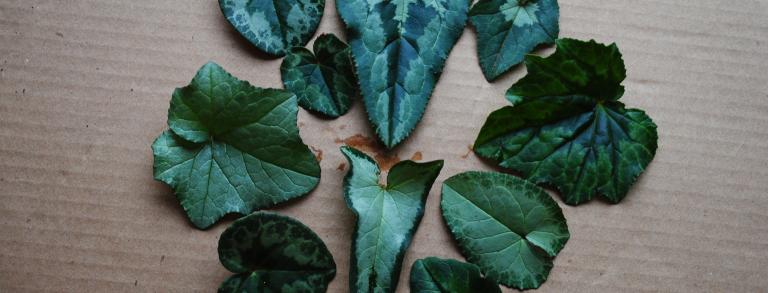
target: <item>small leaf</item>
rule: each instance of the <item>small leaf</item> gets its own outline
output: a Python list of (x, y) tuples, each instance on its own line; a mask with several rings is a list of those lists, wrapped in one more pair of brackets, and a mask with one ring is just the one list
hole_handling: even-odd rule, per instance
[(337, 9), (347, 28), (363, 99), (369, 119), (380, 139), (388, 148), (392, 148), (408, 137), (422, 117), (449, 53), (462, 33), (466, 22), (469, 1), (465, 0), (389, 0), (377, 1), (337, 0)]
[(397, 286), (404, 254), (423, 215), (425, 202), (431, 188), (443, 165), (443, 161), (435, 161), (424, 163), (416, 163), (412, 161), (402, 161), (389, 170), (387, 186), (379, 185), (380, 169), (370, 157), (355, 149), (342, 146), (341, 151), (347, 157), (350, 167), (344, 181), (345, 198), (348, 206), (357, 217), (357, 221), (352, 248), (352, 256), (350, 272), (350, 292), (394, 292)]
[(336, 265), (331, 254), (322, 240), (311, 230), (303, 224), (291, 218), (274, 213), (258, 212), (237, 220), (223, 232), (219, 240), (218, 252), (220, 261), (227, 269), (236, 274), (223, 282), (219, 289), (218, 293), (281, 292), (325, 292), (330, 281), (336, 276)]
[(324, 11), (325, 0), (219, 0), (220, 7), (224, 15), (239, 33), (259, 49), (269, 54), (277, 56), (283, 56), (294, 46), (302, 47), (308, 42), (318, 27)]
[(513, 67), (523, 61), (524, 56), (541, 44), (553, 44), (559, 33), (559, 27), (558, 23), (559, 11), (557, 0), (480, 0), (472, 8), (469, 13), (471, 22), (476, 29), (478, 53), (481, 68), (487, 80), (493, 80)]
[(657, 147), (658, 136), (655, 123), (642, 111), (637, 109), (627, 109), (618, 99), (624, 94), (624, 87), (620, 85), (626, 75), (621, 55), (615, 45), (606, 46), (592, 41), (588, 42), (566, 39), (557, 40), (557, 51), (549, 57), (543, 58), (529, 55), (526, 60), (528, 74), (509, 89), (506, 97), (514, 104), (491, 113), (481, 131), (475, 143), (474, 150), (479, 156), (497, 161), (500, 166), (520, 172), (529, 180), (539, 184), (551, 184), (559, 190), (567, 204), (575, 205), (591, 200), (596, 194), (600, 194), (611, 203), (618, 203), (624, 198), (632, 185), (654, 157)]
[(424, 258), (415, 261), (411, 270), (410, 283), (410, 288), (412, 293), (425, 293), (429, 292), (452, 293), (501, 293), (499, 286), (493, 281), (483, 278), (477, 266), (471, 264), (449, 259), (441, 259), (433, 257)]
[(477, 265), (486, 277), (504, 285), (520, 289), (538, 288), (546, 279), (553, 265), (553, 259), (564, 246), (570, 236), (561, 210), (555, 201), (543, 190), (532, 183), (507, 174), (486, 172), (467, 172), (452, 177), (444, 182), (441, 202), (442, 214), (463, 255), (472, 263)]
[(227, 213), (248, 214), (255, 210), (268, 207), (306, 194), (317, 185), (320, 175), (319, 165), (312, 153), (299, 136), (297, 125), (298, 108), (295, 96), (285, 91), (258, 88), (235, 78), (213, 62), (203, 66), (189, 85), (174, 92), (169, 111), (168, 123), (171, 129), (160, 135), (153, 144), (155, 178), (170, 185), (193, 224), (199, 228), (207, 228)]
[(318, 112), (331, 117), (338, 117), (346, 113), (350, 107), (352, 100), (357, 94), (357, 82), (354, 76), (353, 66), (349, 47), (332, 34), (325, 34), (318, 37), (314, 44), (314, 54), (303, 47), (294, 47), (283, 61), (281, 67), (282, 80), (286, 89), (296, 94), (298, 98), (299, 105), (308, 110)]

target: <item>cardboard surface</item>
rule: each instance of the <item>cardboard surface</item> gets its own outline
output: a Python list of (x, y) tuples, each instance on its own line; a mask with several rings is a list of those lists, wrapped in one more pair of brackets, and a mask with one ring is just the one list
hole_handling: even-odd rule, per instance
[[(237, 76), (262, 87), (282, 87), (279, 74), (280, 59), (266, 59), (228, 25), (214, 0), (125, 1), (111, 0), (0, 0), (0, 292), (213, 292), (229, 274), (217, 261), (217, 239), (231, 218), (204, 232), (192, 228), (168, 187), (152, 179), (151, 141), (166, 128), (166, 113), (173, 88), (186, 85), (200, 66), (212, 59)], [(659, 126), (659, 153), (623, 203), (613, 206), (598, 202), (573, 207), (562, 205), (572, 234), (541, 292), (621, 292), (644, 291), (706, 292), (768, 292), (768, 73), (768, 1), (680, 0), (561, 0), (561, 36), (618, 43), (628, 67), (625, 104), (645, 109)], [(408, 274), (413, 260), (431, 255), (461, 259), (439, 214), (440, 185), (443, 179), (466, 170), (494, 170), (468, 151), (488, 113), (506, 104), (502, 93), (526, 71), (520, 67), (491, 85), (484, 80), (476, 59), (474, 32), (468, 28), (454, 49), (424, 117), (414, 134), (393, 152), (405, 160), (418, 152), (424, 160), (445, 159), (445, 167), (430, 194), (425, 215), (405, 259), (398, 292), (407, 292)], [(300, 109), (299, 118), (303, 140), (322, 155), (322, 181), (316, 190), (304, 199), (275, 209), (305, 222), (326, 241), (338, 265), (338, 273), (328, 292), (346, 292), (353, 216), (343, 202), (340, 185), (347, 168), (338, 148), (343, 140), (366, 143), (361, 137), (373, 137), (359, 100), (348, 115), (336, 120), (321, 120)], [(319, 32), (342, 32), (332, 0), (328, 2)]]

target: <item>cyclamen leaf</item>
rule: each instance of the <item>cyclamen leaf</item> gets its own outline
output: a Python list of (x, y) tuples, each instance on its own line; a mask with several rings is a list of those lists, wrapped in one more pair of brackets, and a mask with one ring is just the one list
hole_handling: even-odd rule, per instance
[(219, 0), (220, 7), (224, 15), (239, 33), (259, 49), (271, 55), (284, 56), (292, 47), (305, 45), (316, 31), (324, 11), (325, 0)]
[(235, 78), (213, 62), (203, 66), (189, 85), (174, 92), (170, 105), (168, 121), (171, 130), (160, 135), (153, 144), (155, 179), (170, 185), (192, 223), (200, 229), (207, 228), (227, 213), (248, 214), (255, 210), (272, 206), (308, 193), (318, 184), (320, 175), (319, 165), (312, 153), (299, 136), (297, 125), (298, 108), (295, 96), (285, 91), (258, 88)]
[(336, 265), (331, 254), (322, 240), (311, 230), (303, 224), (291, 218), (273, 213), (258, 212), (237, 220), (223, 232), (219, 240), (218, 252), (221, 263), (235, 275), (223, 282), (218, 291), (220, 293), (283, 292), (325, 292), (330, 281), (336, 276)]
[(332, 34), (325, 34), (318, 37), (314, 44), (314, 53), (302, 47), (294, 47), (282, 62), (281, 69), (282, 77), (285, 88), (297, 94), (299, 105), (308, 110), (315, 111), (331, 117), (338, 117), (346, 113), (350, 107), (352, 100), (357, 94), (357, 84), (354, 74), (349, 47)]
[(654, 157), (657, 147), (658, 136), (655, 123), (640, 109), (627, 109), (618, 99), (624, 94), (624, 87), (620, 85), (626, 75), (621, 55), (615, 45), (606, 46), (593, 41), (587, 42), (568, 39), (557, 40), (557, 52), (546, 58), (527, 56), (528, 75), (512, 86), (507, 93), (507, 97), (513, 104), (492, 113), (481, 130), (475, 143), (474, 150), (479, 156), (497, 161), (500, 166), (522, 173), (527, 179), (539, 184), (546, 183), (557, 188), (567, 204), (576, 205), (590, 200), (598, 193), (611, 203), (618, 203), (625, 197), (631, 186)]
[(349, 161), (350, 167), (344, 181), (345, 198), (348, 206), (357, 217), (357, 222), (352, 247), (350, 271), (350, 292), (394, 292), (397, 286), (404, 254), (423, 215), (426, 198), (443, 165), (443, 160), (424, 163), (416, 163), (412, 161), (404, 161), (397, 164), (389, 170), (387, 186), (379, 185), (379, 167), (370, 157), (355, 149), (342, 146), (341, 151)]
[(487, 80), (491, 81), (523, 61), (523, 58), (537, 46), (543, 44), (553, 44), (559, 33), (559, 27), (558, 23), (559, 11), (557, 0), (480, 0), (472, 8), (469, 13), (471, 22), (477, 31), (477, 43), (479, 60), (483, 73)]
[(502, 293), (498, 284), (482, 277), (480, 272), (477, 266), (471, 264), (449, 259), (441, 259), (433, 257), (418, 260), (412, 265), (410, 280), (410, 288), (412, 293), (438, 292), (443, 293)]
[(504, 285), (520, 289), (538, 288), (546, 279), (553, 265), (553, 259), (564, 246), (570, 237), (565, 219), (557, 203), (542, 189), (530, 182), (507, 174), (487, 172), (466, 172), (447, 179), (443, 185), (441, 204), (442, 214), (463, 255), (472, 263), (477, 265), (486, 277)]
[(337, 9), (347, 28), (361, 90), (368, 117), (381, 140), (388, 148), (392, 148), (408, 137), (422, 117), (435, 86), (441, 74), (448, 55), (463, 31), (466, 22), (469, 0), (387, 0), (375, 1), (337, 0)]

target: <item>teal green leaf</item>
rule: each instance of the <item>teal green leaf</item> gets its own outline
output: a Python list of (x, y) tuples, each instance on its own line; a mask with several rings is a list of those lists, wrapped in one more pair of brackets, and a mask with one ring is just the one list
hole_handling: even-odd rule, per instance
[(427, 293), (431, 292), (442, 293), (502, 293), (497, 283), (482, 277), (480, 272), (477, 266), (471, 264), (449, 259), (441, 259), (433, 257), (418, 260), (412, 265), (410, 280), (410, 288), (412, 293)]
[(235, 275), (223, 282), (218, 291), (219, 293), (284, 292), (325, 292), (330, 281), (336, 276), (336, 265), (331, 254), (322, 240), (309, 228), (295, 219), (273, 213), (258, 212), (237, 220), (223, 232), (219, 240), (218, 252), (221, 263)]
[(469, 12), (470, 20), (477, 32), (477, 45), (478, 55), (482, 71), (488, 81), (493, 80), (514, 66), (522, 62), (524, 57), (536, 47), (543, 44), (553, 44), (559, 33), (559, 9), (557, 0), (479, 0)]
[(341, 151), (349, 161), (350, 167), (344, 181), (345, 200), (357, 218), (357, 222), (352, 245), (350, 272), (350, 292), (394, 292), (397, 286), (404, 254), (423, 215), (425, 202), (431, 187), (443, 166), (443, 161), (435, 161), (424, 163), (416, 163), (412, 161), (402, 161), (390, 169), (386, 186), (379, 185), (380, 168), (370, 157), (355, 149), (342, 146)]
[(200, 69), (190, 85), (176, 90), (173, 95), (168, 115), (169, 130), (160, 135), (153, 144), (155, 179), (170, 185), (192, 223), (199, 228), (207, 228), (227, 213), (247, 214), (306, 194), (318, 184), (320, 173), (319, 165), (311, 151), (301, 140), (297, 126), (297, 116), (298, 108), (295, 95), (281, 90), (257, 88), (232, 76), (214, 63), (208, 63)]
[(286, 89), (296, 94), (298, 98), (299, 105), (308, 110), (318, 112), (330, 117), (338, 117), (346, 113), (350, 107), (352, 100), (357, 94), (357, 82), (354, 75), (354, 71), (349, 46), (331, 34), (323, 34), (317, 38), (314, 44), (314, 53), (302, 47), (294, 47), (283, 61), (281, 67), (282, 80)]
[(576, 205), (590, 200), (598, 193), (610, 203), (619, 203), (656, 154), (658, 136), (655, 123), (640, 109), (626, 109), (624, 104), (618, 101), (625, 89), (621, 84), (625, 77), (624, 64), (616, 45), (604, 46), (593, 41), (587, 42), (568, 39), (557, 40), (557, 51), (549, 57), (543, 58), (529, 55), (526, 60), (529, 74), (512, 86), (507, 93), (507, 98), (514, 104), (493, 112), (488, 118), (475, 143), (474, 150), (480, 156), (495, 161), (502, 167), (513, 169), (537, 184), (546, 184), (557, 188), (567, 204)]
[(233, 27), (250, 42), (264, 52), (277, 56), (283, 56), (293, 47), (302, 47), (308, 42), (318, 27), (324, 11), (325, 0), (219, 0), (221, 11)]
[(564, 246), (570, 237), (565, 219), (559, 206), (544, 190), (530, 182), (507, 174), (487, 172), (467, 172), (452, 177), (444, 182), (441, 202), (442, 214), (463, 255), (472, 263), (477, 265), (486, 277), (506, 286), (522, 289), (538, 288), (546, 279), (553, 265), (553, 259)]
[(392, 148), (408, 137), (421, 119), (436, 84), (442, 72), (446, 60), (451, 50), (460, 36), (466, 23), (469, 0), (386, 0), (376, 1), (336, 0), (337, 9), (347, 29), (361, 91), (368, 117), (380, 139), (388, 148)]

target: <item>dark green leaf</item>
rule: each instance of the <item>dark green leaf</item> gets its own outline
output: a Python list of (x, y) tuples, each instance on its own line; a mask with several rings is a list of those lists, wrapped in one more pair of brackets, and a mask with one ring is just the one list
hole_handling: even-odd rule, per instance
[(336, 265), (331, 254), (321, 239), (311, 230), (303, 224), (291, 218), (273, 213), (258, 212), (235, 221), (221, 236), (218, 249), (220, 261), (227, 269), (236, 274), (224, 281), (219, 289), (219, 293), (286, 292), (325, 292), (328, 284), (336, 275)]
[(429, 292), (446, 293), (501, 293), (499, 286), (494, 282), (482, 277), (480, 272), (477, 266), (471, 264), (449, 259), (441, 259), (433, 257), (417, 260), (413, 265), (410, 278), (410, 288), (412, 293), (425, 293)]
[(389, 0), (377, 1), (337, 0), (337, 9), (347, 28), (363, 99), (369, 118), (382, 142), (390, 149), (409, 136), (423, 115), (436, 83), (440, 76), (446, 59), (462, 32), (466, 22), (469, 0)]
[(220, 7), (224, 15), (240, 34), (261, 50), (272, 55), (281, 56), (285, 55), (292, 47), (305, 45), (316, 31), (324, 11), (325, 0), (219, 0)]
[(523, 61), (524, 56), (530, 52), (538, 45), (554, 43), (559, 33), (559, 27), (558, 23), (559, 11), (557, 0), (481, 0), (472, 7), (469, 13), (471, 21), (477, 32), (477, 48), (481, 68), (487, 80), (492, 80), (507, 71), (513, 66)]
[(317, 185), (320, 175), (319, 165), (309, 148), (301, 142), (297, 126), (297, 107), (296, 96), (281, 90), (258, 88), (235, 78), (213, 62), (203, 66), (189, 85), (174, 92), (169, 111), (168, 123), (171, 130), (163, 133), (153, 144), (155, 178), (171, 186), (193, 224), (200, 228), (207, 228), (227, 213), (247, 214), (257, 209), (268, 207), (308, 193)]
[(283, 61), (281, 68), (282, 78), (285, 88), (295, 93), (298, 98), (299, 105), (306, 109), (324, 114), (331, 117), (339, 117), (347, 112), (353, 99), (357, 94), (357, 86), (349, 47), (332, 34), (324, 34), (317, 38), (314, 44), (314, 54), (303, 47), (294, 47)]
[(632, 185), (654, 157), (658, 138), (655, 124), (642, 110), (625, 108), (618, 100), (625, 90), (621, 83), (625, 77), (624, 63), (615, 45), (605, 46), (598, 43), (564, 39), (557, 42), (557, 51), (547, 59), (529, 55), (526, 60), (528, 74), (508, 90), (507, 97), (514, 105), (493, 112), (488, 118), (475, 143), (475, 152), (482, 157), (497, 161), (500, 166), (518, 171), (535, 183), (552, 185), (560, 191), (566, 203), (575, 205), (588, 201), (599, 193), (611, 203), (618, 203), (624, 198)]
[(467, 172), (452, 177), (444, 182), (441, 202), (442, 214), (453, 236), (457, 241), (462, 253), (469, 261), (477, 265), (486, 277), (504, 285), (521, 289), (538, 288), (546, 279), (553, 265), (553, 259), (564, 246), (570, 236), (561, 210), (555, 201), (542, 189), (530, 182), (507, 174), (486, 172)]
[(397, 164), (389, 171), (387, 185), (382, 187), (379, 183), (380, 169), (370, 157), (355, 149), (342, 146), (341, 151), (348, 159), (350, 167), (344, 181), (345, 198), (348, 206), (358, 218), (352, 246), (350, 276), (350, 292), (395, 292), (404, 254), (423, 215), (425, 202), (431, 187), (443, 166), (443, 161), (435, 161), (424, 163), (416, 163), (412, 161), (404, 161)]

